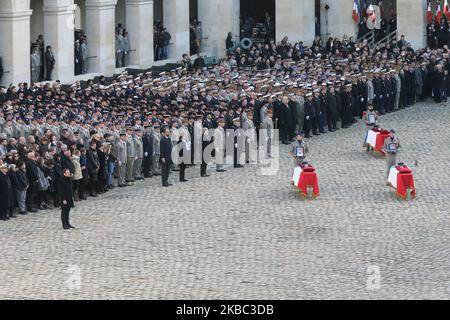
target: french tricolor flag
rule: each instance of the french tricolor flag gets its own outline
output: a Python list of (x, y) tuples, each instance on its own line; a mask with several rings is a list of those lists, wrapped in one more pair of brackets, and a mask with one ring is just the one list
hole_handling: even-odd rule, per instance
[(355, 23), (359, 23), (359, 16), (360, 14), (358, 1), (356, 0), (354, 0), (354, 3), (352, 13), (352, 17), (355, 22)]

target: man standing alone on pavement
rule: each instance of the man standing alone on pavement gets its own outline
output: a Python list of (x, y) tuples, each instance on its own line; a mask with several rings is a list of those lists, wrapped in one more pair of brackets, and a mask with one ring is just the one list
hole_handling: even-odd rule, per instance
[(169, 137), (170, 133), (170, 129), (166, 126), (163, 130), (160, 143), (160, 162), (161, 166), (162, 186), (167, 187), (173, 185), (168, 182), (170, 171), (170, 167), (172, 163), (171, 155), (172, 149), (172, 145), (171, 141)]
[(69, 229), (74, 228), (71, 224), (70, 226), (69, 217), (70, 209), (74, 207), (73, 194), (71, 176), (71, 171), (67, 168), (63, 170), (63, 175), (60, 182), (59, 187), (59, 193), (61, 209), (61, 217), (63, 229)]

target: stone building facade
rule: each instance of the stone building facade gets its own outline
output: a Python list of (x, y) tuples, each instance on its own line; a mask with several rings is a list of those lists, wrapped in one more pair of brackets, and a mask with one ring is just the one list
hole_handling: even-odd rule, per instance
[[(90, 57), (88, 76), (102, 74), (109, 77), (119, 71), (115, 67), (115, 27), (117, 22), (124, 22), (128, 31), (133, 50), (130, 59), (130, 66), (137, 68), (149, 68), (154, 64), (153, 49), (153, 23), (156, 15), (160, 15), (172, 37), (169, 52), (169, 60), (180, 60), (183, 53), (189, 52), (189, 33), (190, 3), (194, 0), (0, 0), (0, 55), (3, 59), (4, 74), (1, 85), (15, 84), (30, 81), (30, 43), (39, 34), (44, 35), (45, 45), (53, 46), (56, 62), (52, 78), (68, 83), (80, 78), (74, 76), (74, 29), (81, 26), (86, 32), (88, 40)], [(351, 16), (353, 0), (271, 0), (275, 2), (276, 40), (280, 40), (287, 35), (290, 42), (303, 41), (307, 46), (312, 42), (315, 35), (315, 20), (319, 4), (322, 16), (325, 3), (330, 5), (327, 21), (331, 36), (355, 35), (357, 30)], [(203, 37), (202, 52), (211, 56), (221, 56), (225, 54), (225, 38), (230, 31), (235, 34), (239, 33), (240, 2), (250, 0), (195, 0), (198, 20), (202, 21)], [(398, 30), (399, 35), (404, 34), (415, 48), (425, 46), (425, 26), (426, 0), (397, 0)]]

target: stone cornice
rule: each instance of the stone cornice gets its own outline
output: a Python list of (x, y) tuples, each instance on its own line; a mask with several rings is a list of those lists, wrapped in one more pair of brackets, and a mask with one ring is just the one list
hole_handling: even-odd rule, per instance
[(23, 20), (30, 19), (33, 10), (24, 10), (26, 11), (12, 12), (0, 12), (0, 20)]
[(145, 5), (152, 5), (154, 1), (152, 0), (127, 0), (126, 2), (126, 6), (130, 6)]
[(86, 9), (93, 9), (91, 8), (98, 9), (108, 9), (115, 8), (116, 4), (117, 4), (117, 0), (105, 0), (101, 1), (97, 0), (87, 0), (85, 4)]
[(62, 14), (73, 14), (76, 8), (76, 5), (74, 4), (66, 6), (59, 6), (51, 7), (53, 6), (47, 7), (44, 5), (43, 9), (43, 13), (48, 15), (49, 14), (57, 14), (55, 15)]

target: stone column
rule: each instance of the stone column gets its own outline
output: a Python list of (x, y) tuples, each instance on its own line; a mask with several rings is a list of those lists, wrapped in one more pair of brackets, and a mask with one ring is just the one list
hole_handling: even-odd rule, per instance
[(410, 42), (412, 47), (416, 49), (422, 48), (426, 46), (426, 28), (427, 24), (426, 17), (427, 3), (423, 0), (397, 0), (397, 32), (399, 40), (401, 35), (405, 35), (407, 42)]
[(143, 68), (147, 68), (151, 66), (154, 60), (153, 37), (153, 0), (126, 0), (126, 27), (130, 41), (131, 50), (132, 48), (137, 50), (130, 53), (130, 65), (135, 66), (139, 66)]
[(30, 18), (32, 11), (30, 10), (28, 1), (7, 0), (2, 0), (0, 3), (0, 55), (2, 58), (4, 71), (9, 73), (3, 74), (2, 84), (7, 86), (11, 83), (16, 84), (22, 82), (30, 82)]
[(171, 35), (169, 50), (169, 59), (181, 60), (183, 53), (189, 53), (190, 49), (189, 15), (189, 0), (163, 0), (163, 23), (167, 30)]
[(44, 32), (45, 46), (49, 45), (52, 47), (55, 58), (55, 65), (52, 74), (52, 80), (58, 79), (63, 83), (67, 83), (72, 81), (74, 76), (74, 16), (75, 6), (72, 0), (45, 0), (43, 9), (44, 17)]
[(239, 28), (239, 14), (240, 10), (239, 2), (235, 0), (198, 0), (198, 18), (202, 23), (203, 38), (202, 44), (201, 51), (218, 58), (223, 57), (226, 53), (225, 46), (225, 42), (228, 32), (236, 33)]
[(86, 27), (87, 43), (90, 56), (96, 56), (96, 58), (89, 59), (89, 73), (100, 73), (105, 76), (112, 76), (115, 71), (115, 6), (118, 0), (86, 0)]
[[(358, 25), (354, 21), (351, 15), (353, 8), (354, 0), (321, 0), (321, 5), (320, 9), (321, 15), (321, 33), (323, 37), (335, 37), (342, 39), (345, 34), (349, 37), (356, 37), (358, 29)], [(329, 10), (325, 10), (325, 5), (329, 5)], [(327, 39), (323, 38), (324, 42)], [(327, 35), (327, 28), (329, 33)], [(327, 26), (327, 20), (328, 22), (328, 28)]]
[(306, 46), (311, 46), (315, 36), (315, 0), (304, 0), (300, 1), (286, 0), (276, 0), (276, 41), (281, 41), (286, 35), (288, 38), (288, 42), (293, 44), (299, 41), (303, 41)]

